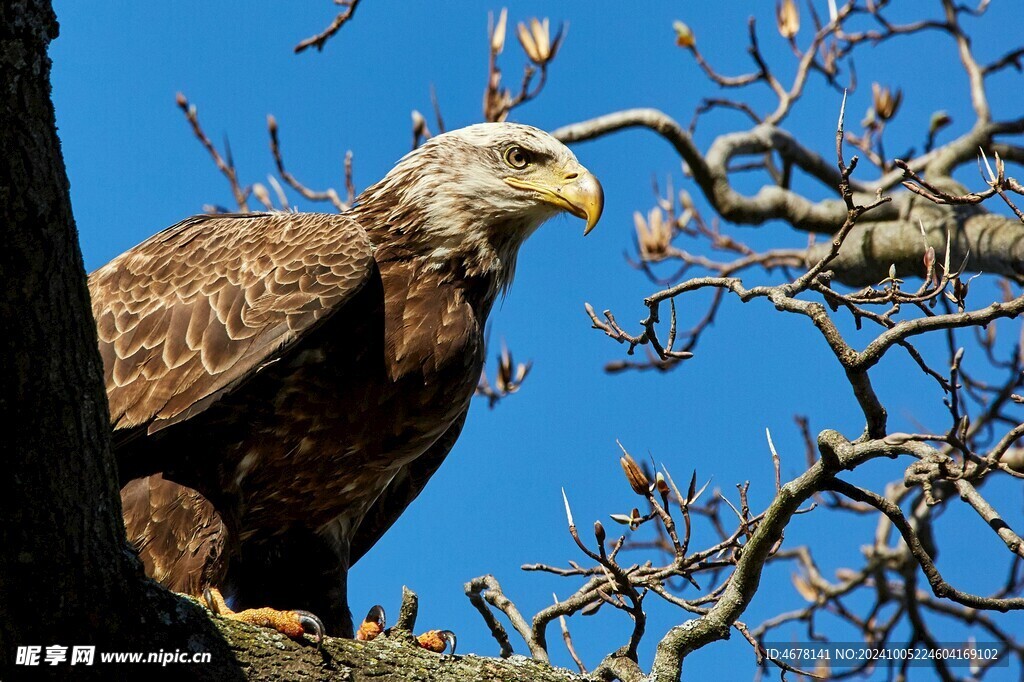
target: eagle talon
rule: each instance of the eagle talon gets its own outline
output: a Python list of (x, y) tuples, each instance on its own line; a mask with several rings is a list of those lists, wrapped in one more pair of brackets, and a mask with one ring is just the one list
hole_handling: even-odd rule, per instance
[(297, 614), (304, 633), (312, 635), (315, 639), (318, 651), (321, 647), (325, 634), (325, 628), (321, 619), (314, 614), (310, 612), (302, 610), (295, 610), (293, 613)]
[(221, 615), (221, 607), (226, 605), (223, 597), (217, 589), (215, 598), (214, 594), (215, 590), (211, 590), (208, 586), (203, 589), (203, 598), (208, 609), (213, 613), (217, 615)]
[(238, 612), (231, 610), (219, 589), (206, 587), (203, 591), (203, 598), (211, 612), (218, 616), (262, 627), (269, 627), (291, 638), (300, 638), (306, 633), (314, 636), (318, 651), (321, 647), (325, 631), (323, 623), (317, 616), (307, 611), (298, 610), (290, 611), (267, 608), (248, 609)]
[(386, 626), (386, 615), (384, 609), (381, 605), (375, 605), (369, 609), (366, 616), (356, 632), (355, 639), (362, 641), (371, 641), (385, 632)]
[(444, 653), (447, 648), (450, 648), (452, 656), (456, 653), (457, 638), (454, 632), (449, 630), (431, 630), (420, 635), (416, 638), (420, 647), (439, 654)]
[(449, 630), (446, 630), (441, 633), (442, 637), (448, 645), (451, 654), (455, 655), (456, 651), (457, 639), (455, 633)]
[[(362, 641), (371, 641), (382, 635), (386, 636), (391, 632), (387, 629), (385, 612), (382, 606), (376, 605), (370, 608), (366, 616), (356, 632), (355, 639)], [(451, 649), (451, 654), (455, 655), (457, 639), (455, 633), (449, 630), (431, 630), (415, 637), (416, 643), (420, 647), (436, 653), (444, 653), (446, 649)]]

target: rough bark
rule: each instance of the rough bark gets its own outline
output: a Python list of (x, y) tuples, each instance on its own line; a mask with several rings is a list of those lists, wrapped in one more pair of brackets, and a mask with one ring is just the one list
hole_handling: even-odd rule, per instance
[[(333, 639), (325, 640), (321, 652), (308, 643), (299, 643), (272, 631), (218, 619), (217, 625), (246, 679), (259, 681), (264, 680), (298, 679), (389, 682), (424, 680), (441, 682), (529, 680), (533, 682), (578, 682), (588, 678), (520, 655), (505, 659), (484, 658), (473, 655), (462, 656), (440, 655), (419, 648), (408, 633), (396, 633), (367, 643), (353, 640)], [(189, 673), (197, 672), (210, 679), (222, 679), (213, 674), (198, 664), (189, 668)]]
[[(127, 547), (120, 509), (115, 463), (109, 449), (109, 423), (97, 342), (51, 99), (47, 47), (59, 30), (53, 11), (47, 0), (18, 0), (0, 5), (0, 274), (0, 319), (4, 326), (0, 348), (0, 409), (5, 427), (0, 447), (4, 475), (0, 477), (0, 676), (28, 672), (14, 667), (17, 646), (96, 645), (99, 650), (147, 650), (192, 648), (197, 639), (229, 665), (234, 659), (212, 623), (197, 606), (167, 592), (146, 579), (137, 560)], [(79, 672), (109, 680), (110, 672), (94, 668)], [(32, 671), (60, 677), (67, 667)]]
[[(950, 263), (954, 270), (965, 264), (967, 271), (1003, 276), (1019, 281), (1024, 277), (1024, 226), (1016, 219), (992, 213), (979, 206), (938, 206), (912, 193), (897, 193), (892, 203), (905, 219), (865, 223), (856, 227), (844, 242), (837, 257), (829, 266), (835, 273), (835, 280), (853, 286), (865, 286), (877, 283), (887, 277), (889, 265), (894, 264), (900, 277), (922, 277), (926, 271), (922, 260), (926, 245), (934, 248), (941, 262), (948, 238), (950, 245)], [(807, 251), (807, 262), (814, 263), (828, 253), (830, 242), (821, 240)], [(964, 194), (967, 190), (955, 185), (951, 190)]]
[(5, 471), (0, 487), (0, 663), (7, 663), (15, 643), (32, 643), (55, 636), (53, 618), (60, 615), (60, 636), (84, 643), (100, 622), (113, 633), (129, 625), (118, 616), (133, 596), (123, 588), (135, 570), (124, 550), (114, 461), (108, 449), (109, 429), (95, 331), (89, 315), (89, 300), (50, 95), (47, 44), (57, 35), (57, 23), (48, 2), (21, 0), (0, 5), (0, 109), (3, 113), (0, 128), (0, 269), (5, 284), (0, 292), (0, 318), (4, 325), (0, 390), (0, 409), (6, 426), (1, 449)]

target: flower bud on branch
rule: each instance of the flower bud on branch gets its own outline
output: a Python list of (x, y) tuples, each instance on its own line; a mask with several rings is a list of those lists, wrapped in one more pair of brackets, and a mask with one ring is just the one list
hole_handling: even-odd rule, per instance
[(620, 462), (628, 482), (635, 493), (645, 497), (649, 494), (649, 490), (650, 482), (638, 464), (624, 448), (620, 443), (618, 443), (623, 452), (623, 457), (620, 458)]

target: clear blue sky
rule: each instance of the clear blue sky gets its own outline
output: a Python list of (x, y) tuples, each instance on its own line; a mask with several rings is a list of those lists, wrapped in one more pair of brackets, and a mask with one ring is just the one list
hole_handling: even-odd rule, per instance
[[(657, 288), (625, 263), (623, 253), (632, 250), (632, 211), (650, 207), (653, 174), (691, 190), (670, 147), (649, 132), (631, 132), (577, 147), (577, 155), (604, 183), (607, 205), (601, 225), (584, 241), (578, 220), (556, 218), (525, 245), (512, 293), (492, 317), (492, 342), (505, 338), (517, 357), (535, 362), (522, 392), (490, 410), (479, 400), (448, 462), (398, 524), (353, 571), (350, 600), (356, 618), (377, 601), (395, 615), (404, 583), (420, 593), (420, 626), (455, 629), (463, 651), (495, 655), (497, 647), (462, 592), (463, 581), (493, 572), (525, 613), (531, 614), (577, 587), (575, 581), (519, 571), (522, 563), (584, 560), (566, 532), (559, 488), (565, 486), (580, 527), (636, 504), (619, 470), (616, 438), (641, 457), (649, 453), (684, 481), (694, 467), (735, 500), (734, 484), (751, 479), (751, 506), (762, 509), (774, 488), (763, 429), (772, 429), (787, 479), (802, 472), (803, 450), (791, 416), (806, 413), (815, 431), (833, 427), (853, 438), (863, 426), (850, 391), (823, 341), (803, 319), (781, 316), (766, 305), (729, 303), (691, 361), (675, 373), (605, 375), (603, 363), (623, 356), (623, 349), (590, 328), (582, 303), (612, 309), (631, 326), (643, 315), (642, 298)], [(253, 2), (91, 3), (57, 0), (62, 35), (53, 46), (54, 98), (87, 270), (92, 270), (155, 232), (212, 203), (231, 206), (231, 193), (173, 103), (176, 91), (186, 92), (217, 145), (228, 133), (242, 182), (264, 181), (273, 166), (267, 147), (266, 114), (277, 116), (288, 168), (313, 188), (339, 184), (344, 151), (352, 149), (359, 189), (383, 175), (410, 145), (410, 110), (430, 110), (429, 87), (435, 85), (449, 128), (478, 121), (486, 68), (486, 13), (502, 5), (466, 1), (438, 3), (365, 0), (354, 20), (320, 53), (291, 54), (295, 43), (325, 27), (335, 12), (331, 2)], [(673, 42), (672, 20), (690, 23), (706, 56), (723, 72), (747, 71), (745, 24), (754, 2), (658, 2), (627, 10), (622, 2), (556, 3), (509, 1), (510, 23), (537, 15), (572, 24), (543, 96), (514, 113), (514, 119), (549, 129), (625, 107), (658, 106), (685, 124), (702, 98), (720, 94)], [(933, 110), (946, 109), (955, 119), (949, 135), (971, 124), (966, 85), (951, 43), (932, 34), (858, 55), (859, 89), (849, 97), (853, 122), (869, 107), (871, 80), (904, 86), (904, 108), (888, 133), (891, 154), (917, 144)], [(986, 591), (1004, 580), (1004, 550), (977, 517), (951, 509), (937, 525), (947, 535), (938, 564), (959, 587)], [(939, 393), (898, 358), (874, 371), (879, 392), (890, 408), (893, 428), (916, 430), (911, 414), (936, 431), (946, 428)], [(859, 546), (871, 541), (872, 524), (820, 510), (799, 518), (787, 533), (787, 543), (809, 543), (827, 571), (859, 559)], [(785, 126), (830, 158), (839, 97), (816, 80)], [(630, 626), (625, 616), (604, 609), (598, 617), (571, 620), (575, 641), (588, 666), (624, 643)], [(755, 672), (751, 648), (735, 637), (688, 658), (686, 672), (746, 679)], [(749, 624), (804, 603), (789, 584), (790, 564), (772, 568), (745, 619)], [(989, 58), (1018, 44), (1019, 10), (1002, 1), (980, 25), (978, 50)], [(792, 56), (775, 32), (771, 2), (759, 2), (759, 22), (766, 55), (789, 78)], [(648, 633), (642, 654), (647, 662), (659, 635), (685, 615), (650, 596)], [(996, 115), (1020, 116), (1019, 75), (1011, 72), (992, 82)], [(737, 228), (751, 243), (803, 245), (807, 238), (774, 224), (761, 229)], [(900, 478), (906, 462), (876, 462), (855, 480), (876, 483)], [(1023, 527), (1019, 486), (994, 496), (1012, 526)], [(697, 133), (700, 146), (742, 120), (727, 113), (706, 119)], [(509, 84), (518, 84), (523, 55), (510, 34), (502, 64)], [(550, 637), (554, 659), (570, 664), (557, 637)], [(700, 315), (697, 296), (684, 304), (683, 315)], [(961, 639), (960, 629), (938, 627), (939, 637)], [(703, 527), (694, 542), (707, 545), (711, 534)], [(1017, 337), (1011, 322), (1000, 327), (1004, 337)], [(763, 88), (752, 102), (764, 109)], [(811, 0), (826, 14), (825, 0)]]

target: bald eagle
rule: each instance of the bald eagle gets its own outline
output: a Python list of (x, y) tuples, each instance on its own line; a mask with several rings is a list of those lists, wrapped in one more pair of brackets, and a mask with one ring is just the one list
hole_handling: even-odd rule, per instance
[(563, 211), (584, 219), (588, 233), (601, 216), (602, 187), (563, 144), (536, 128), (508, 123), (478, 124), (434, 137), (406, 156), (344, 214), (271, 213), (193, 216), (157, 234), (93, 273), (89, 282), (104, 367), (127, 532), (150, 576), (176, 591), (197, 595), (218, 587), (237, 608), (270, 607), (319, 614), (331, 635), (352, 636), (352, 623), (347, 604), (347, 573), (404, 511), (445, 458), (460, 433), (484, 360), (484, 327), (493, 302), (511, 283), (519, 247), (542, 222)]

